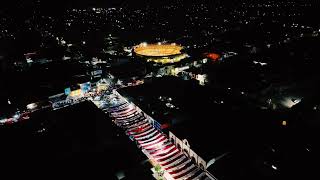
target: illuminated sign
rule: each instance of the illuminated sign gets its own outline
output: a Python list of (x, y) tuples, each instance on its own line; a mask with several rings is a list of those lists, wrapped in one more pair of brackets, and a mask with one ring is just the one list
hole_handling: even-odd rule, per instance
[(82, 92), (82, 93), (86, 93), (90, 91), (91, 87), (91, 83), (89, 82), (81, 84), (80, 83), (80, 88)]
[(70, 96), (74, 97), (75, 96), (80, 96), (81, 94), (81, 89), (76, 90), (72, 91), (71, 90)]
[(102, 74), (102, 70), (94, 70), (96, 71), (92, 71), (91, 73), (93, 76), (100, 75)]
[(70, 95), (71, 91), (71, 88), (66, 88), (65, 91), (65, 95)]

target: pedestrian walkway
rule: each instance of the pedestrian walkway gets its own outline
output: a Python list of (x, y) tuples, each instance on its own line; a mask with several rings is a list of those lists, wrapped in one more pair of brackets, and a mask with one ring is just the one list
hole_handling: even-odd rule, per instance
[[(164, 177), (168, 180), (175, 180), (173, 179), (182, 180), (189, 180), (206, 179), (210, 179), (203, 170), (198, 167), (173, 144), (169, 140), (167, 136), (159, 130), (153, 127), (151, 121), (150, 117), (140, 110), (140, 108), (133, 104), (129, 102), (119, 94), (116, 92), (99, 100), (110, 105), (103, 109), (109, 116), (113, 118), (113, 122), (118, 126), (125, 130), (126, 134), (132, 139), (137, 142), (139, 148), (151, 159), (161, 166), (165, 171)], [(98, 106), (99, 102), (93, 102)]]

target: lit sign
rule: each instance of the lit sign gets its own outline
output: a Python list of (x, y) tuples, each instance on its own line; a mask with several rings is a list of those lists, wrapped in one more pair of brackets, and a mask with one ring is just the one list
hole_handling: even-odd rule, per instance
[(71, 88), (66, 88), (65, 91), (65, 95), (70, 95), (71, 91)]
[(76, 96), (80, 96), (81, 94), (81, 89), (79, 89), (77, 90), (71, 91), (70, 96), (73, 96), (71, 97)]
[(97, 71), (93, 71), (90, 73), (94, 76), (103, 74), (102, 73), (102, 70), (95, 70)]
[(80, 83), (80, 88), (82, 92), (82, 93), (86, 93), (90, 91), (91, 87), (91, 86), (90, 82), (85, 83), (81, 84)]

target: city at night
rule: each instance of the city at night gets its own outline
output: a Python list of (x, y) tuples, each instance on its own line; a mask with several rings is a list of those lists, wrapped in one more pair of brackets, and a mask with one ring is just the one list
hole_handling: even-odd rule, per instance
[(35, 175), (43, 173), (42, 180), (55, 176), (59, 179), (76, 179), (81, 178), (115, 180), (285, 180), (289, 179), (310, 180), (320, 179), (320, 83), (320, 20), (320, 3), (313, 0), (120, 0), (3, 0), (0, 7), (0, 147), (2, 179), (9, 179), (4, 174), (25, 176), (23, 170)]

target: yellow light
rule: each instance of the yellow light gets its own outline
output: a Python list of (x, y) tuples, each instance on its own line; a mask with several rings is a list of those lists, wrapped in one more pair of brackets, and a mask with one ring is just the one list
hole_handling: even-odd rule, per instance
[(142, 43), (139, 45), (134, 47), (134, 51), (139, 55), (146, 56), (156, 56), (154, 57), (165, 56), (176, 55), (181, 54), (181, 50), (184, 48), (180, 46), (174, 46), (166, 44), (162, 44), (161, 42), (157, 44), (150, 44)]
[(285, 126), (287, 125), (287, 121), (282, 121), (282, 125)]
[(81, 95), (81, 89), (77, 89), (79, 90), (72, 91), (70, 94), (71, 97), (77, 96)]
[(154, 167), (157, 165), (156, 161), (152, 159), (149, 159), (150, 164)]
[(144, 41), (141, 45), (144, 47), (147, 47), (148, 44), (145, 42)]

